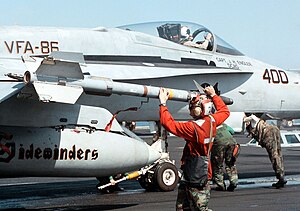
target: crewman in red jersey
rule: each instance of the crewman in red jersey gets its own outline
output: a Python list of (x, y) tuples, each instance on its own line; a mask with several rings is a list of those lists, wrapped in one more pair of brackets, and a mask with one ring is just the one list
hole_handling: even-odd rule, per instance
[[(159, 93), (160, 105), (160, 122), (165, 129), (175, 135), (185, 139), (186, 143), (183, 151), (181, 168), (183, 171), (183, 175), (180, 181), (176, 205), (176, 210), (183, 210), (187, 209), (196, 210), (208, 210), (208, 203), (210, 196), (210, 190), (209, 181), (211, 178), (212, 174), (209, 161), (210, 154), (210, 150), (214, 136), (216, 135), (216, 127), (224, 122), (228, 117), (230, 113), (227, 107), (221, 98), (216, 94), (215, 90), (212, 86), (208, 86), (204, 89), (204, 93), (196, 96), (190, 100), (189, 105), (190, 114), (193, 118), (193, 120), (186, 122), (179, 122), (175, 121), (169, 112), (166, 104), (170, 94), (167, 89), (161, 88)], [(216, 111), (213, 113), (214, 107)]]

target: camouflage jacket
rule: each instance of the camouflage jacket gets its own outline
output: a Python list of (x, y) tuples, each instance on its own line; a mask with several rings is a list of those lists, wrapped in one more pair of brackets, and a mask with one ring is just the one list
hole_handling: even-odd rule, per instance
[(265, 146), (267, 141), (269, 140), (268, 137), (271, 134), (269, 133), (273, 133), (275, 128), (275, 132), (280, 130), (278, 128), (278, 127), (269, 124), (263, 120), (260, 120), (257, 124), (255, 128), (253, 129), (251, 133), (253, 138), (255, 138), (259, 145), (264, 146)]
[(230, 129), (231, 129), (228, 125), (224, 124), (220, 125), (222, 126), (217, 127), (217, 130), (216, 135), (214, 140), (214, 144), (217, 145), (224, 145), (235, 144), (237, 143), (235, 139), (233, 137)]

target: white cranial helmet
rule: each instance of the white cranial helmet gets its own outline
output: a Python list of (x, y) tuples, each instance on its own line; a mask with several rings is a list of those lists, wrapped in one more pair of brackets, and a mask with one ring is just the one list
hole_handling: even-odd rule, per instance
[(206, 41), (207, 40), (211, 40), (212, 36), (212, 35), (209, 31), (205, 36)]

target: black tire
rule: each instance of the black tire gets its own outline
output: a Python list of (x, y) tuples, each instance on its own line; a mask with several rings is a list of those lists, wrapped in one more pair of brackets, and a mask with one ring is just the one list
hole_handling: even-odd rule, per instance
[(160, 164), (159, 164), (156, 169), (154, 175), (154, 180), (158, 188), (162, 191), (173, 191), (176, 187), (178, 183), (179, 179), (178, 175), (178, 171), (176, 167), (176, 166), (171, 163), (167, 162), (165, 162)]

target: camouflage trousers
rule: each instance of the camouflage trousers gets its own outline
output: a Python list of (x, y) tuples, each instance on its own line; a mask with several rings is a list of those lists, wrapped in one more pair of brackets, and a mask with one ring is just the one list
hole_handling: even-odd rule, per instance
[(178, 192), (176, 206), (176, 210), (179, 211), (185, 210), (198, 211), (205, 211), (209, 210), (208, 207), (208, 202), (210, 198), (210, 186), (208, 181), (206, 185), (207, 186), (197, 188), (195, 187), (190, 187), (183, 182), (180, 182), (180, 184), (178, 188)]
[(268, 127), (264, 132), (264, 138), (262, 141), (262, 147), (266, 148), (267, 153), (268, 151), (269, 158), (272, 164), (273, 169), (275, 172), (276, 178), (279, 179), (284, 179), (284, 173), (283, 158), (281, 150), (280, 137), (280, 132), (278, 128), (274, 127)]
[(238, 177), (236, 165), (236, 160), (238, 156), (238, 154), (234, 156), (233, 157), (233, 152), (236, 144), (220, 145), (214, 144), (211, 151), (211, 162), (213, 174), (213, 180), (216, 185), (221, 188), (225, 190), (225, 186), (223, 168), (223, 164), (225, 160), (225, 170), (228, 176), (229, 181), (231, 185), (236, 186), (238, 182)]
[(280, 132), (279, 128), (273, 125), (267, 124), (267, 123), (263, 121), (259, 121), (257, 124), (256, 128), (252, 131), (252, 133), (258, 142), (262, 147), (266, 148), (267, 151), (274, 170), (276, 175), (276, 178), (280, 180), (284, 180), (284, 174), (283, 159), (281, 151), (280, 136)]

